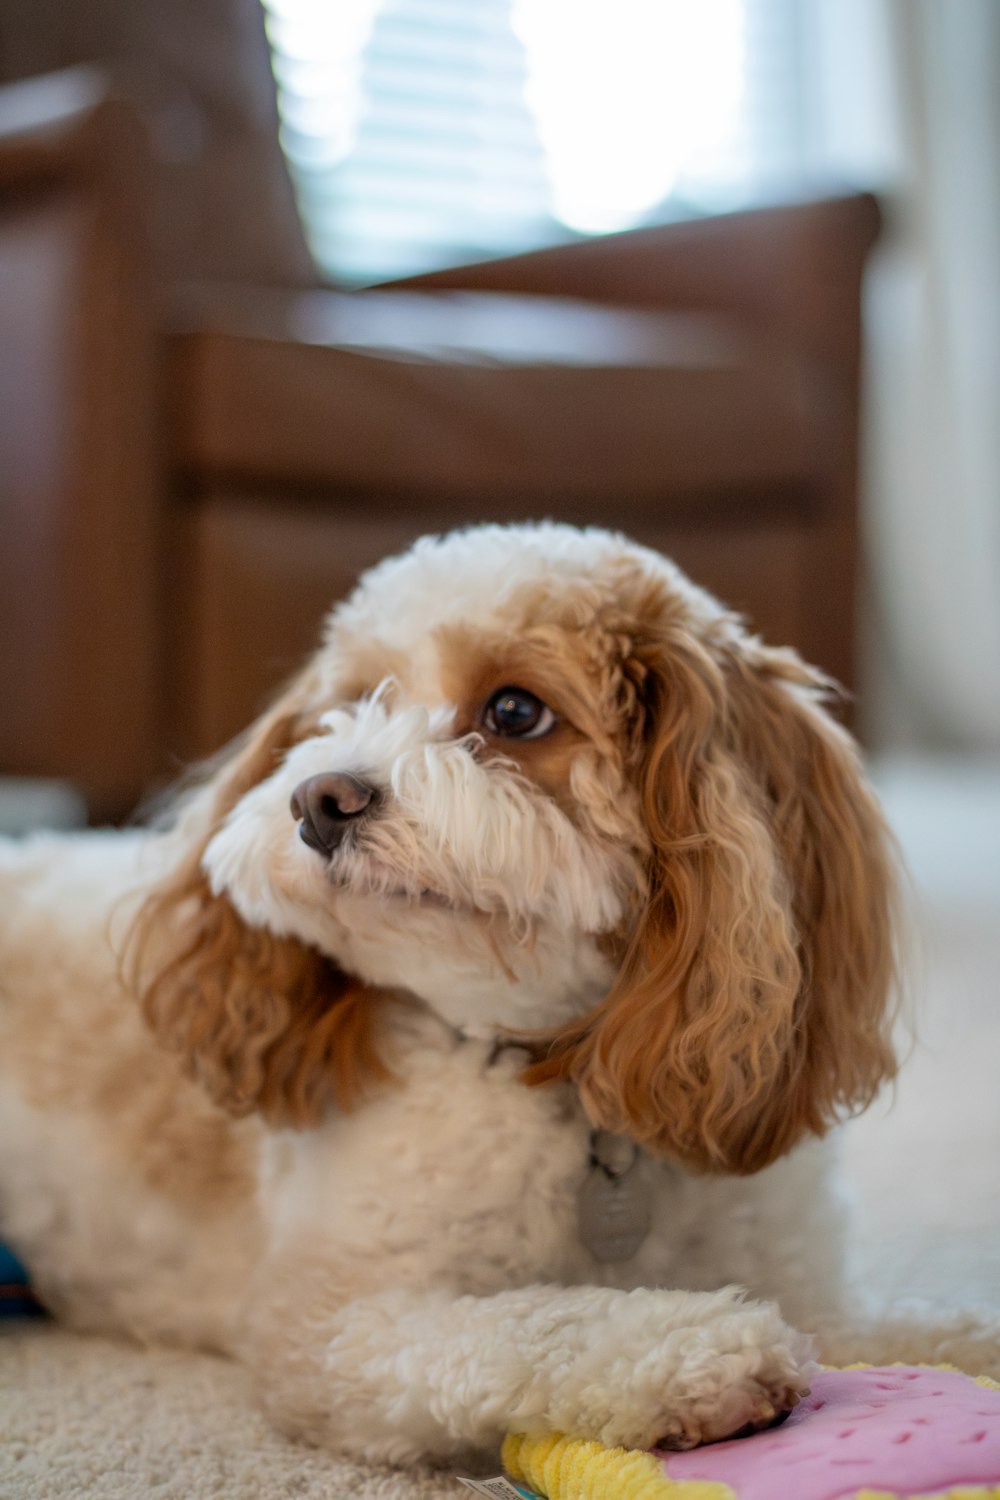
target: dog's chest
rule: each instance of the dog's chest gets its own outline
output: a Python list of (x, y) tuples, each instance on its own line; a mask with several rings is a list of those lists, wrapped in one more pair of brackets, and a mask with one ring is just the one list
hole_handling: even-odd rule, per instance
[(388, 1284), (425, 1286), (438, 1280), (460, 1291), (483, 1294), (539, 1280), (619, 1286), (677, 1286), (706, 1291), (735, 1280), (764, 1295), (789, 1290), (802, 1257), (800, 1230), (818, 1204), (814, 1152), (804, 1151), (753, 1179), (695, 1179), (678, 1167), (641, 1156), (636, 1169), (648, 1209), (648, 1228), (634, 1253), (612, 1260), (594, 1254), (581, 1213), (593, 1178), (591, 1129), (570, 1087), (527, 1088), (518, 1080), (524, 1055), (508, 1051), (491, 1061), (489, 1046), (433, 1034), (414, 1043), (398, 1061), (402, 1083), (315, 1131), (271, 1133), (264, 1144), (261, 1192), (275, 1250), (320, 1244), (331, 1260), (365, 1266)]
[(578, 1202), (589, 1168), (590, 1130), (569, 1088), (528, 1089), (517, 1080), (524, 1054), (503, 1053), (492, 1059), (487, 1044), (449, 1040), (410, 1048), (402, 1084), (306, 1136), (282, 1133), (266, 1144), (262, 1182), (266, 1215), (279, 1242), (320, 1235), (344, 1255), (389, 1256), (404, 1275), (407, 1261), (422, 1278), (437, 1274), (460, 1280), (465, 1290), (481, 1292), (534, 1277), (575, 1280), (586, 1274), (590, 1260), (578, 1236)]

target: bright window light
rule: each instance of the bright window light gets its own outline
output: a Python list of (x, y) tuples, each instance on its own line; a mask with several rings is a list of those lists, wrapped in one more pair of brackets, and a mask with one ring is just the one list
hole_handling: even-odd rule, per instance
[(554, 216), (584, 233), (626, 228), (669, 195), (691, 166), (704, 166), (734, 144), (739, 132), (743, 87), (743, 0), (616, 0), (612, 7), (600, 0), (514, 0), (513, 23), (527, 50), (529, 74), (527, 94), (546, 153)]
[(577, 0), (263, 0), (278, 92), (282, 140), (313, 251), (327, 272), (348, 283), (369, 282), (584, 234), (617, 230), (689, 208), (709, 185), (745, 181), (753, 127), (747, 102), (748, 40), (753, 15), (766, 6), (768, 15), (794, 0)]

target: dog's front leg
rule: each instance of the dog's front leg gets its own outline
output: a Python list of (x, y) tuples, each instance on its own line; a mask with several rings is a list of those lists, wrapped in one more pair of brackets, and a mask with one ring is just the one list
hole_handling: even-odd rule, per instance
[[(748, 1302), (733, 1288), (710, 1294), (535, 1285), (484, 1297), (398, 1291), (356, 1297), (325, 1316), (317, 1307), (285, 1305), (282, 1316), (267, 1316), (247, 1357), (261, 1375), (264, 1404), (284, 1428), (365, 1460), (401, 1462), (457, 1456), (470, 1449), (495, 1450), (506, 1432), (563, 1431), (637, 1448), (659, 1441), (680, 1448), (769, 1421), (792, 1404), (808, 1381), (808, 1342), (785, 1325), (773, 1305)], [(319, 1297), (329, 1302), (329, 1283)]]

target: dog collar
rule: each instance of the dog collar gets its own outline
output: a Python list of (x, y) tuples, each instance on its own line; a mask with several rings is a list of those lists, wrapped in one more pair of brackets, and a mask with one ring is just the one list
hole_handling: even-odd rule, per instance
[[(599, 1262), (612, 1263), (632, 1259), (649, 1233), (651, 1221), (651, 1192), (648, 1179), (641, 1169), (641, 1153), (635, 1143), (623, 1136), (600, 1129), (591, 1131), (589, 1146), (589, 1168), (578, 1194), (577, 1219), (579, 1237), (585, 1249)], [(486, 1067), (491, 1069), (507, 1049), (518, 1044), (496, 1037), (487, 1056)], [(462, 1041), (470, 1039), (456, 1027), (456, 1035)]]

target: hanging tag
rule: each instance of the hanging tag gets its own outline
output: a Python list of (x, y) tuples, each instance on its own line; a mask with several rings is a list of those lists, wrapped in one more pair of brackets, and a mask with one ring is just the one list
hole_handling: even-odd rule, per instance
[(491, 1500), (541, 1500), (534, 1491), (518, 1486), (505, 1477), (500, 1476), (481, 1480), (476, 1480), (460, 1476), (456, 1476), (462, 1484), (475, 1492), (491, 1498)]
[(578, 1197), (578, 1234), (585, 1248), (600, 1262), (616, 1262), (630, 1259), (635, 1255), (649, 1232), (651, 1221), (650, 1189), (639, 1169), (639, 1153), (633, 1143), (601, 1131), (594, 1134), (591, 1144), (591, 1167)]

